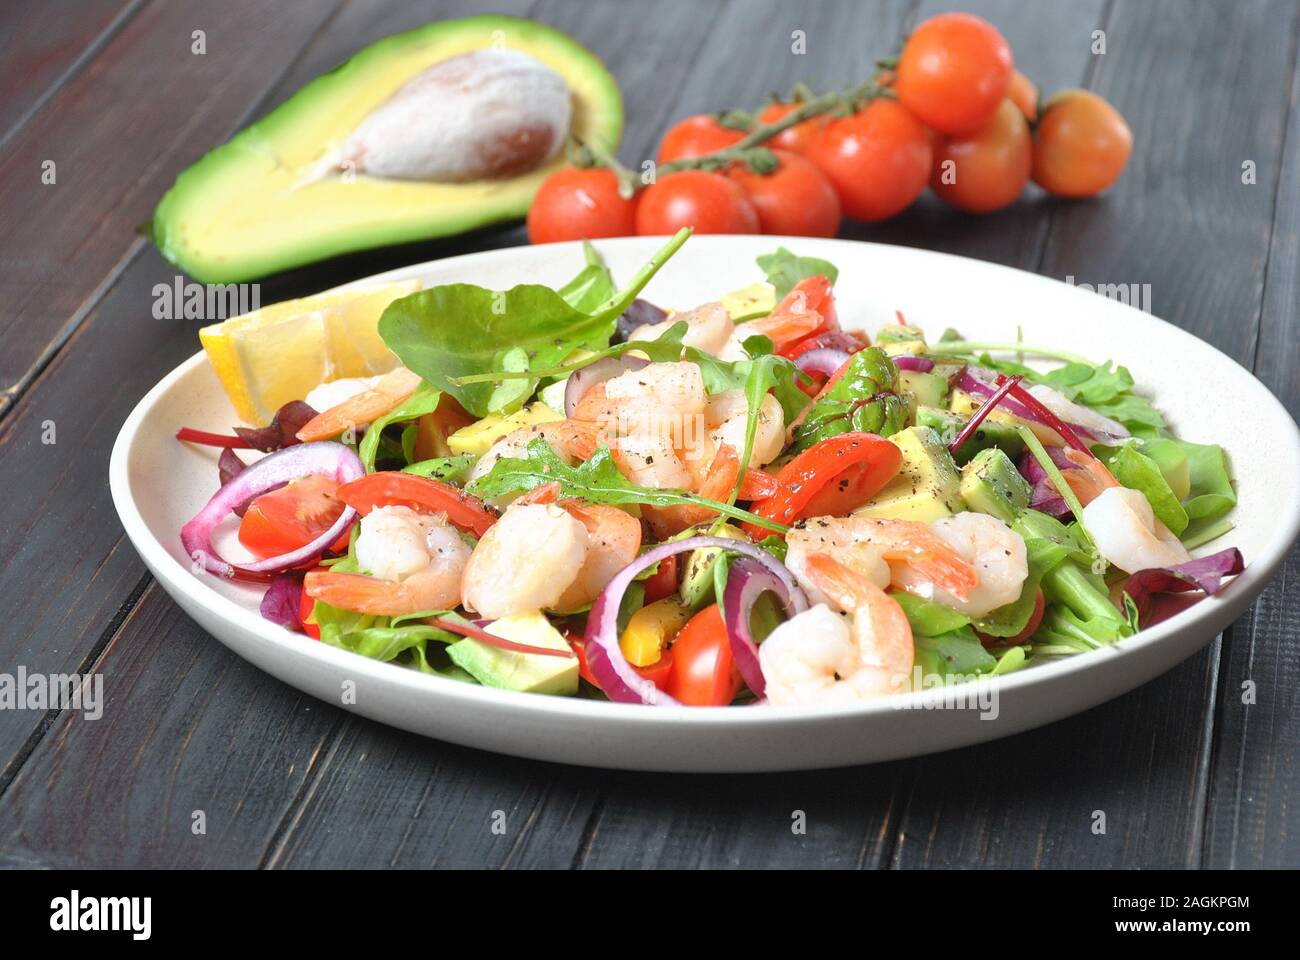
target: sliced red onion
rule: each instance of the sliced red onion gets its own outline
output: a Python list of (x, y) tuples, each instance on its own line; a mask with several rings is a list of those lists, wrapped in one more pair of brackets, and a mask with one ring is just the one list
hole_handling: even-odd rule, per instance
[(641, 676), (627, 660), (620, 646), (617, 619), (624, 594), (639, 572), (670, 556), (703, 548), (739, 553), (754, 560), (781, 582), (792, 598), (803, 596), (791, 572), (766, 550), (745, 541), (723, 537), (699, 536), (660, 544), (652, 548), (615, 574), (594, 602), (588, 616), (585, 641), (589, 669), (602, 690), (614, 701), (666, 706), (677, 705), (677, 701), (662, 691), (651, 681)]
[(1244, 560), (1239, 550), (1234, 547), (1177, 565), (1163, 568), (1152, 568), (1135, 572), (1125, 580), (1123, 589), (1134, 601), (1138, 608), (1140, 618), (1146, 618), (1153, 594), (1180, 593), (1198, 590), (1208, 595), (1217, 594), (1223, 587), (1222, 581), (1225, 577), (1237, 575), (1244, 570)]
[[(999, 404), (1003, 409), (1021, 419), (1045, 426), (1057, 432), (1068, 446), (1079, 450), (1090, 457), (1094, 457), (1086, 443), (1079, 436), (1080, 432), (1092, 436), (1092, 431), (1068, 423), (1057, 416), (1041, 402), (1017, 383)], [(978, 368), (968, 368), (957, 378), (957, 385), (967, 392), (987, 398), (992, 397), (1005, 382), (1005, 378), (998, 374), (998, 384), (990, 385), (975, 372), (985, 372)]]
[(181, 540), (187, 554), (209, 572), (229, 579), (239, 575), (258, 578), (300, 566), (318, 557), (351, 527), (357, 515), (355, 508), (346, 507), (330, 528), (304, 547), (284, 554), (247, 564), (231, 564), (220, 557), (211, 546), (211, 533), (228, 515), (258, 496), (305, 476), (322, 475), (330, 477), (342, 484), (365, 476), (365, 467), (350, 448), (330, 440), (293, 445), (268, 455), (248, 467), (219, 490), (202, 510), (181, 529)]
[[(956, 380), (956, 386), (970, 394), (979, 396), (986, 399), (992, 396), (998, 389), (996, 385), (988, 383), (975, 373), (979, 368), (968, 367), (963, 370)], [(1019, 418), (1032, 422), (1042, 422), (1030, 410), (1009, 395), (998, 404), (1001, 408)]]
[(932, 370), (935, 364), (934, 360), (930, 358), (907, 355), (900, 355), (892, 358), (895, 365), (901, 370), (927, 373)]
[(317, 415), (317, 411), (302, 400), (295, 400), (282, 405), (277, 411), (269, 425), (261, 428), (234, 427), (234, 432), (252, 448), (265, 452), (270, 452), (300, 443), (296, 436), (297, 431)]
[(618, 318), (613, 342), (624, 342), (631, 339), (631, 334), (640, 326), (659, 323), (668, 318), (667, 312), (646, 300), (638, 298), (632, 302), (624, 313)]
[(828, 347), (808, 350), (794, 359), (794, 365), (801, 371), (807, 373), (818, 373), (828, 376), (833, 374), (850, 359), (850, 354), (846, 351)]
[(757, 644), (753, 640), (750, 628), (750, 620), (754, 605), (763, 593), (773, 593), (790, 617), (807, 609), (808, 603), (803, 591), (797, 588), (791, 591), (786, 582), (772, 572), (769, 568), (747, 556), (736, 559), (729, 568), (722, 606), (723, 618), (727, 628), (734, 660), (744, 681), (753, 693), (761, 699), (765, 694), (765, 680), (760, 663)]
[(300, 619), (303, 571), (287, 571), (276, 576), (271, 582), (260, 604), (260, 612), (263, 618), (295, 632), (303, 632), (301, 618)]
[(631, 370), (641, 369), (650, 363), (645, 359), (627, 355), (615, 357), (604, 357), (576, 371), (569, 376), (566, 384), (564, 403), (566, 417), (572, 417), (579, 402), (591, 388)]
[[(1020, 473), (1030, 484), (1037, 484), (1042, 481), (1049, 479), (1048, 475), (1031, 451), (1027, 450), (1020, 457), (1017, 466)], [(1058, 447), (1049, 447), (1045, 449), (1053, 463), (1061, 470), (1078, 469), (1078, 464), (1071, 461), (1064, 450)]]

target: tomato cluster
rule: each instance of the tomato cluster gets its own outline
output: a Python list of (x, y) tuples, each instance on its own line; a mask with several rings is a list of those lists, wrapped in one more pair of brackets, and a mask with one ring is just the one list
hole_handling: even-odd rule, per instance
[[(845, 116), (840, 109), (811, 116), (763, 142), (776, 158), (775, 169), (759, 173), (744, 161), (666, 173), (630, 197), (619, 191), (619, 176), (603, 167), (561, 169), (543, 182), (528, 216), (529, 239), (534, 243), (638, 234), (669, 234), (687, 225), (702, 233), (764, 233), (815, 236), (835, 236), (843, 217), (869, 222), (887, 219), (910, 207), (928, 185), (943, 201), (967, 213), (989, 213), (1014, 203), (1031, 179), (1052, 196), (1086, 198), (1107, 189), (1121, 175), (1131, 152), (1132, 136), (1122, 116), (1100, 96), (1084, 90), (1063, 90), (1039, 106), (1037, 87), (1015, 67), (1009, 43), (991, 23), (967, 13), (946, 13), (927, 19), (908, 37), (895, 64), (876, 79), (885, 93), (862, 100)], [(656, 159), (659, 166), (689, 161), (735, 147), (747, 135), (718, 116), (702, 114), (682, 119), (665, 134)], [(797, 103), (771, 103), (756, 117), (759, 124), (773, 124), (801, 106)]]

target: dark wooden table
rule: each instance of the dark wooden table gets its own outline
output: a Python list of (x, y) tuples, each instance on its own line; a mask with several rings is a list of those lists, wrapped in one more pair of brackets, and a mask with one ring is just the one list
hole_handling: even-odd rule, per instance
[[(194, 322), (152, 318), (153, 286), (176, 275), (136, 231), (178, 170), (371, 40), (433, 19), (480, 12), (477, 2), (195, 0), (27, 0), (0, 9), (0, 673), (101, 672), (108, 701), (98, 721), (61, 711), (0, 710), (0, 866), (309, 867), (355, 866), (1248, 867), (1300, 864), (1300, 627), (1300, 553), (1294, 553), (1250, 613), (1201, 653), (1142, 689), (1062, 723), (980, 747), (903, 762), (829, 772), (756, 776), (665, 776), (577, 769), (486, 754), (397, 732), (306, 697), (236, 658), (185, 616), (148, 575), (115, 518), (106, 482), (109, 448), (127, 413), (153, 383), (197, 348)], [(1254, 372), (1296, 412), (1300, 407), (1300, 338), (1295, 321), (1300, 210), (1300, 7), (1292, 0), (962, 0), (1004, 30), (1022, 67), (1047, 91), (1082, 84), (1118, 104), (1137, 142), (1130, 170), (1103, 200), (1066, 205), (1033, 193), (993, 218), (963, 218), (927, 200), (888, 225), (847, 227), (846, 236), (936, 248), (1082, 282), (1150, 285), (1153, 312), (1207, 340)], [(668, 123), (690, 112), (753, 104), (801, 79), (826, 88), (858, 79), (921, 17), (951, 5), (926, 2), (743, 0), (502, 0), (492, 8), (542, 19), (575, 35), (610, 63), (628, 101), (624, 160), (645, 158)], [(349, 258), (264, 283), (262, 302), (296, 296), (403, 263), (524, 242), (520, 227)], [(806, 31), (807, 55), (789, 53), (794, 29)], [(792, 811), (806, 811), (807, 834), (791, 833)], [(193, 30), (206, 31), (206, 55), (191, 54)], [(1094, 30), (1105, 31), (1106, 53), (1091, 53)], [(506, 833), (492, 832), (495, 811), (505, 812)], [(55, 163), (56, 183), (42, 183), (46, 160)], [(1093, 832), (1097, 810), (1106, 813), (1106, 833)]]

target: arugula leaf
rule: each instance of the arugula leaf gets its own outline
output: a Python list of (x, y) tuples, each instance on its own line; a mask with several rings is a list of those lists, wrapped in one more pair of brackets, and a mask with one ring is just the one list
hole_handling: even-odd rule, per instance
[(374, 472), (376, 458), (383, 429), (390, 424), (412, 420), (435, 411), (441, 399), (442, 391), (426, 382), (420, 385), (416, 392), (397, 408), (370, 424), (359, 446), (358, 454), (368, 472)]
[[(435, 386), (451, 394), (474, 416), (489, 414), (496, 392), (491, 382), (468, 382), (459, 378), (505, 370), (507, 354), (524, 357), (530, 369), (553, 367), (577, 349), (599, 350), (607, 346), (618, 319), (667, 259), (673, 255), (690, 235), (690, 229), (681, 230), (636, 275), (629, 285), (590, 314), (575, 307), (554, 290), (538, 284), (521, 284), (503, 292), (463, 283), (440, 285), (399, 298), (387, 307), (379, 321), (379, 333), (391, 351), (409, 368)], [(526, 395), (530, 395), (537, 383), (534, 375)], [(517, 401), (518, 388), (509, 396)]]
[(1132, 390), (1135, 382), (1127, 368), (1120, 366), (1112, 369), (1112, 360), (1096, 365), (1075, 362), (1040, 376), (1040, 381), (1053, 387), (1070, 399), (1088, 406), (1111, 401)]
[(807, 257), (798, 257), (786, 248), (780, 246), (775, 253), (757, 257), (757, 263), (775, 289), (775, 297), (778, 303), (802, 280), (808, 277), (821, 275), (826, 276), (833, 285), (838, 278), (838, 270), (834, 265), (823, 259)]
[(587, 266), (567, 284), (557, 291), (562, 298), (577, 310), (587, 313), (594, 313), (605, 303), (614, 298), (616, 291), (612, 277), (595, 247), (588, 241), (583, 240), (583, 248)]
[(849, 432), (866, 432), (889, 436), (906, 426), (907, 402), (895, 393), (899, 371), (889, 357), (876, 347), (869, 347), (853, 354), (844, 375), (813, 404), (806, 417), (794, 432), (794, 450), (802, 451), (825, 439)]
[(778, 533), (785, 533), (787, 527), (734, 506), (682, 491), (641, 487), (628, 481), (618, 469), (608, 448), (603, 446), (588, 460), (576, 467), (570, 467), (550, 446), (544, 438), (538, 437), (527, 446), (527, 459), (501, 457), (497, 460), (489, 473), (471, 482), (466, 489), (475, 495), (486, 499), (526, 492), (546, 483), (559, 482), (563, 497), (579, 497), (590, 502), (613, 505), (640, 504), (665, 507), (683, 505), (701, 506)]
[(997, 667), (997, 659), (985, 649), (971, 628), (967, 626), (933, 637), (915, 637), (915, 650), (916, 664), (921, 667), (923, 679), (926, 675), (938, 675), (945, 678), (972, 678), (976, 675), (989, 673)]

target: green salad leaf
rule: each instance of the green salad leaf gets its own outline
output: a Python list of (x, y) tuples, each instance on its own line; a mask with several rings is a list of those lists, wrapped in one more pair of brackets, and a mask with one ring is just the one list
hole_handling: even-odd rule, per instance
[(453, 456), (437, 458), (411, 463), (401, 471), (411, 473), (450, 483), (461, 483), (477, 460), (474, 456), (467, 454)]
[(1182, 534), (1188, 524), (1188, 514), (1171, 489), (1162, 471), (1155, 461), (1138, 450), (1135, 444), (1129, 443), (1115, 448), (1100, 448), (1100, 458), (1117, 480), (1124, 486), (1141, 492), (1147, 500), (1157, 518), (1177, 536)]
[(527, 378), (530, 385), (515, 387), (508, 396), (498, 395), (492, 381), (465, 382), (459, 378), (511, 369), (510, 365), (518, 366), (521, 355), (531, 369), (551, 368), (578, 349), (600, 350), (606, 346), (620, 316), (668, 258), (680, 248), (691, 232), (684, 228), (637, 273), (630, 284), (591, 313), (580, 310), (553, 289), (537, 284), (523, 284), (501, 292), (466, 283), (439, 285), (396, 300), (386, 308), (378, 324), (381, 337), (401, 362), (434, 386), (451, 394), (469, 413), (480, 417), (522, 402), (536, 388), (536, 377)]
[(931, 637), (915, 637), (915, 663), (922, 668), (922, 676), (937, 675), (946, 678), (972, 678), (976, 675), (989, 673), (995, 669), (998, 663), (997, 658), (987, 651), (969, 625), (955, 630)]
[(1176, 440), (1187, 456), (1190, 487), (1190, 493), (1183, 506), (1189, 519), (1202, 521), (1219, 519), (1235, 506), (1237, 499), (1228, 471), (1226, 456), (1222, 447), (1216, 444), (1199, 444)]
[(838, 277), (838, 269), (825, 259), (806, 257), (799, 257), (784, 247), (780, 247), (774, 253), (757, 257), (757, 263), (775, 289), (775, 297), (778, 302), (788, 294), (801, 280), (818, 275), (826, 276), (833, 285)]
[[(441, 399), (442, 391), (425, 381), (402, 405), (374, 421), (367, 429), (359, 446), (358, 453), (367, 471), (373, 473), (383, 431), (389, 424), (406, 422), (435, 411)], [(403, 453), (409, 462), (410, 456), (407, 452), (404, 438)]]
[(787, 527), (734, 506), (682, 491), (641, 487), (628, 481), (618, 469), (608, 448), (602, 446), (589, 460), (571, 468), (542, 437), (529, 442), (526, 458), (499, 458), (488, 473), (467, 485), (467, 490), (477, 496), (488, 499), (526, 492), (546, 483), (559, 482), (563, 497), (580, 497), (588, 502), (615, 505), (642, 504), (665, 507), (683, 505), (699, 506), (783, 534)]
[(794, 450), (802, 451), (825, 439), (849, 432), (865, 432), (888, 436), (905, 428), (908, 410), (906, 401), (896, 393), (898, 369), (884, 352), (875, 347), (869, 347), (853, 354), (844, 375), (811, 406), (806, 417), (794, 432)]
[(970, 618), (959, 612), (935, 602), (900, 591), (890, 594), (903, 610), (908, 620), (914, 635), (921, 637), (935, 637), (959, 630), (970, 623)]
[(583, 246), (586, 266), (568, 283), (557, 291), (561, 297), (575, 309), (585, 313), (594, 313), (604, 304), (614, 298), (616, 291), (612, 277), (595, 247), (588, 241), (583, 240)]

